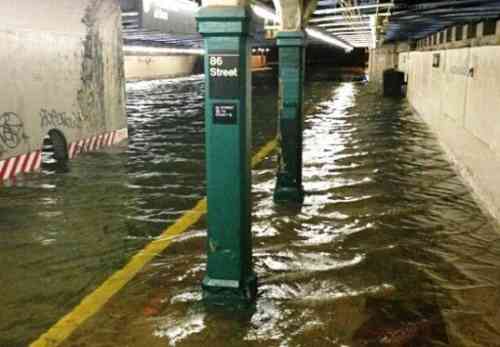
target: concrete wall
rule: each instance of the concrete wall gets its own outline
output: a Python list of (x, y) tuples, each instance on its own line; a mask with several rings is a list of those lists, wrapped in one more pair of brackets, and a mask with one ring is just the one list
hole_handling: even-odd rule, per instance
[(138, 79), (155, 79), (166, 78), (190, 75), (197, 71), (195, 70), (198, 59), (201, 59), (201, 56), (191, 55), (127, 55), (125, 58), (125, 74), (126, 78), (131, 80)]
[(0, 98), (0, 160), (39, 149), (45, 136), (50, 129), (58, 129), (64, 134), (69, 143), (116, 129), (126, 128), (125, 99), (120, 10), (117, 0), (50, 0), (43, 1), (17, 0), (0, 2), (0, 11), (2, 18), (0, 25), (0, 79), (4, 84)]
[(369, 60), (369, 67), (368, 72), (370, 80), (377, 83), (382, 83), (383, 73), (385, 70), (393, 68), (398, 68), (399, 62), (399, 54), (402, 52), (409, 52), (409, 45), (405, 43), (399, 43), (397, 44), (385, 44), (382, 46), (374, 49), (370, 49)]
[[(485, 34), (486, 24), (484, 23), (471, 23), (447, 28), (440, 32), (435, 33), (419, 40), (416, 43), (417, 48), (424, 51), (440, 49), (449, 49), (490, 45), (500, 45), (500, 20), (493, 24), (496, 28), (496, 34)], [(469, 37), (469, 32), (472, 33), (473, 37)], [(462, 35), (458, 35), (460, 31)]]
[(397, 66), (397, 62), (398, 56), (395, 45), (387, 45), (384, 47), (370, 49), (369, 60), (369, 68), (368, 72), (370, 80), (377, 83), (382, 83), (383, 71), (387, 69), (394, 68)]
[(397, 68), (400, 72), (401, 71), (405, 73), (405, 81), (408, 81), (408, 77), (410, 60), (410, 53), (409, 51), (407, 52), (403, 52), (399, 53)]
[[(409, 77), (408, 98), (414, 108), (434, 130), (462, 173), (495, 217), (500, 218), (500, 63), (500, 46), (469, 47), (443, 50), (419, 51), (409, 53), (408, 71)], [(440, 66), (435, 66), (438, 59)]]

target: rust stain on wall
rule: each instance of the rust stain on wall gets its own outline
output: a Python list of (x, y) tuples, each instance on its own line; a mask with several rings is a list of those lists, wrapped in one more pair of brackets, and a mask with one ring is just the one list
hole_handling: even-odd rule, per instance
[(78, 91), (77, 98), (81, 112), (89, 121), (89, 127), (92, 129), (104, 129), (106, 125), (105, 108), (104, 64), (104, 56), (103, 52), (104, 46), (102, 39), (99, 32), (98, 14), (102, 1), (100, 0), (95, 0), (90, 3), (82, 20), (87, 29), (87, 34), (83, 42), (84, 49), (81, 70), (81, 87)]

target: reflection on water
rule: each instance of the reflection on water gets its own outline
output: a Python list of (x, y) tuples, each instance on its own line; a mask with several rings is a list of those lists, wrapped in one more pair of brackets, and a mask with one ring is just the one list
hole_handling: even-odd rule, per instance
[[(307, 194), (303, 207), (276, 206), (272, 200), (276, 164), (269, 158), (253, 172), (253, 222), (255, 266), (260, 280), (258, 304), (248, 312), (208, 311), (201, 303), (200, 283), (205, 267), (204, 244), (205, 226), (203, 221), (176, 241), (97, 315), (88, 321), (64, 345), (75, 346), (353, 346), (497, 346), (500, 340), (499, 291), (500, 240), (497, 225), (484, 215), (448, 163), (431, 132), (402, 102), (382, 99), (371, 88), (352, 83), (320, 81), (308, 83), (304, 154), (304, 184)], [(130, 144), (128, 152), (117, 150), (83, 156), (72, 164), (72, 173), (29, 178), (20, 188), (3, 190), (0, 197), (0, 259), (3, 290), (0, 300), (0, 346), (24, 346), (66, 312), (130, 256), (204, 195), (204, 165), (202, 99), (203, 85), (200, 75), (188, 79), (129, 83)], [(254, 81), (254, 147), (258, 147), (275, 135), (275, 80), (263, 74)]]

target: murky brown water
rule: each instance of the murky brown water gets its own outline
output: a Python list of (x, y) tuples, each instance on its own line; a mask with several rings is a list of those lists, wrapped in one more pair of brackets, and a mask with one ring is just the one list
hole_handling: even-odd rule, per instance
[[(275, 161), (269, 157), (253, 173), (255, 261), (260, 284), (256, 308), (245, 312), (207, 310), (201, 302), (200, 282), (204, 272), (204, 220), (181, 237), (67, 341), (64, 346), (385, 346), (500, 346), (500, 271), (500, 234), (497, 225), (481, 211), (448, 163), (436, 141), (422, 121), (411, 114), (404, 102), (383, 99), (371, 88), (358, 84), (321, 81), (308, 83), (304, 159), (304, 186), (308, 193), (302, 208), (277, 206), (272, 202), (275, 174)], [(203, 84), (200, 77), (186, 79), (129, 84), (130, 145), (128, 152), (117, 150), (83, 156), (73, 163), (71, 174), (32, 176), (19, 187), (0, 192), (0, 254), (2, 293), (0, 300), (0, 347), (26, 346), (135, 253), (204, 195), (202, 96)], [(256, 78), (254, 93), (254, 147), (257, 148), (275, 135), (275, 82), (267, 74)]]

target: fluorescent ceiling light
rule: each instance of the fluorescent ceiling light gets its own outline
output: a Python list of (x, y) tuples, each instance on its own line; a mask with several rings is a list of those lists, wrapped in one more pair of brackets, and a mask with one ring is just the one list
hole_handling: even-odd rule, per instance
[(202, 49), (190, 48), (182, 48), (160, 47), (152, 47), (130, 46), (124, 46), (123, 49), (124, 53), (128, 53), (153, 54), (185, 54), (204, 55), (206, 51)]
[(346, 12), (354, 10), (376, 9), (377, 8), (391, 8), (395, 5), (391, 3), (387, 3), (385, 4), (361, 5), (357, 6), (347, 7), (343, 7), (332, 9), (327, 9), (317, 10), (313, 13), (317, 15), (329, 14)]
[[(336, 15), (334, 16), (328, 16), (316, 18), (311, 19), (309, 22), (312, 23), (324, 22), (340, 20), (345, 20), (345, 17), (342, 15)], [(348, 17), (359, 21), (361, 19), (369, 20), (370, 16), (371, 15), (361, 15), (355, 14)], [(391, 14), (385, 13), (381, 14), (380, 12), (377, 17), (386, 17), (391, 16)]]
[(352, 27), (361, 26), (365, 26), (370, 24), (369, 21), (359, 21), (355, 22), (346, 21), (342, 22), (327, 23), (316, 25), (319, 27), (342, 27), (347, 26)]
[(341, 39), (348, 41), (357, 39), (370, 40), (367, 36), (351, 36), (347, 35), (347, 36), (344, 35), (340, 37), (343, 38)]
[[(353, 50), (353, 47), (337, 39), (330, 35), (323, 33), (318, 30), (310, 28), (306, 28), (306, 33), (310, 36), (314, 38), (330, 44), (344, 49), (347, 53)], [(273, 11), (267, 8), (260, 6), (256, 5), (252, 5), (251, 7), (256, 16), (279, 23), (280, 19)]]
[(144, 0), (143, 4), (144, 12), (150, 12), (151, 8), (156, 6), (162, 9), (169, 10), (175, 12), (188, 11), (192, 12), (196, 12), (200, 7), (195, 2), (187, 0)]
[[(345, 21), (345, 17), (342, 15), (337, 15), (333, 16), (329, 16), (314, 18), (310, 19), (309, 22), (312, 23), (323, 22), (336, 21), (340, 20)], [(369, 18), (369, 16), (363, 15), (354, 15), (350, 17), (358, 20), (363, 19), (368, 20)]]
[(344, 40), (348, 41), (352, 39), (361, 39), (367, 40), (371, 39), (367, 36), (353, 35), (343, 35), (340, 37)]
[(356, 32), (350, 31), (345, 31), (343, 32), (338, 32), (334, 34), (337, 36), (354, 35), (358, 35), (366, 36), (370, 35), (371, 37), (371, 31), (360, 31)]
[(279, 16), (269, 9), (261, 6), (255, 5), (251, 5), (251, 7), (254, 13), (259, 17), (268, 20), (276, 22), (279, 22), (280, 20)]
[(305, 30), (308, 35), (314, 38), (331, 44), (342, 48), (347, 52), (349, 52), (353, 50), (352, 46), (341, 41), (337, 39), (332, 36), (325, 34), (315, 29), (310, 28), (306, 28)]
[(342, 31), (354, 32), (367, 31), (371, 32), (371, 27), (369, 26), (365, 26), (361, 27), (347, 27), (331, 29), (326, 29), (327, 32), (344, 32)]

